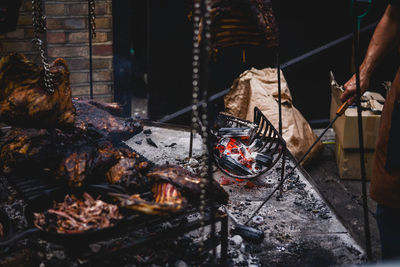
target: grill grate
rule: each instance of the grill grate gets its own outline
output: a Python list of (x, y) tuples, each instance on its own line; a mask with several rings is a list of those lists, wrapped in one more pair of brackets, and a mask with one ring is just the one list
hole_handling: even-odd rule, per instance
[[(261, 111), (258, 107), (254, 107), (254, 118), (253, 122), (241, 119), (225, 113), (219, 113), (215, 126), (211, 131), (215, 139), (214, 147), (218, 146), (223, 137), (221, 130), (225, 133), (232, 129), (232, 135), (240, 135), (234, 131), (238, 131), (243, 130), (247, 136), (245, 142), (246, 147), (256, 154), (258, 158), (257, 161), (266, 161), (269, 157), (270, 161), (266, 164), (259, 164), (257, 170), (245, 171), (246, 167), (235, 162), (228, 156), (220, 154), (216, 148), (214, 155), (215, 163), (222, 172), (229, 176), (240, 179), (251, 179), (255, 178), (271, 169), (278, 161), (280, 159), (286, 148), (286, 143), (279, 133)], [(250, 132), (244, 130), (250, 130)]]

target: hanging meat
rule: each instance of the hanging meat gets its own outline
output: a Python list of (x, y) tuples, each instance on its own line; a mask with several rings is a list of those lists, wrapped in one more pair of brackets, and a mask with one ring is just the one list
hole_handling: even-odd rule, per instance
[(51, 65), (50, 70), (53, 75), (54, 93), (50, 94), (45, 90), (43, 82), (43, 68), (31, 62), (22, 54), (14, 53), (3, 57), (0, 61), (0, 120), (9, 124), (24, 127), (49, 128), (49, 127), (66, 128), (71, 128), (75, 120), (75, 109), (72, 103), (71, 92), (69, 81), (69, 71), (65, 61), (62, 59), (56, 59)]
[[(255, 46), (276, 47), (278, 40), (278, 31), (276, 22), (272, 7), (271, 1), (267, 0), (211, 0), (211, 23), (210, 27), (211, 35), (211, 46), (216, 50), (227, 47), (236, 46)], [(199, 0), (186, 0), (186, 5), (190, 12), (193, 7), (193, 3)], [(202, 21), (201, 28), (203, 23)]]

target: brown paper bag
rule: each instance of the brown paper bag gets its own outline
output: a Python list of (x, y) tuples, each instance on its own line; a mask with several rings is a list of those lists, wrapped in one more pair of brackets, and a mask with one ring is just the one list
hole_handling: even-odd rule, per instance
[[(277, 69), (271, 68), (267, 68), (260, 70), (253, 68), (244, 72), (234, 81), (230, 91), (224, 98), (225, 111), (237, 117), (248, 120), (253, 121), (254, 106), (257, 106), (277, 130), (278, 128), (279, 118), (277, 73)], [(282, 120), (282, 135), (287, 144), (288, 149), (297, 160), (301, 158), (317, 138), (308, 123), (302, 115), (292, 104), (292, 98), (285, 79), (281, 71)], [(302, 164), (306, 166), (321, 150), (323, 146), (322, 142), (318, 142)]]

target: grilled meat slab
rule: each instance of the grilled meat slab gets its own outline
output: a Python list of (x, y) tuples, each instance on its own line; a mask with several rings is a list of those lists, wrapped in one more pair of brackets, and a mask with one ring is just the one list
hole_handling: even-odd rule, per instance
[(151, 187), (147, 178), (143, 174), (148, 170), (149, 166), (148, 162), (144, 161), (141, 161), (139, 155), (135, 152), (126, 147), (119, 148), (119, 153), (120, 157), (117, 163), (110, 168), (106, 173), (107, 181), (111, 184), (116, 184), (124, 187), (130, 192), (138, 192), (149, 191)]
[(1, 58), (0, 63), (0, 120), (11, 125), (16, 125), (24, 127), (39, 127), (46, 128), (50, 127), (65, 128), (69, 128), (73, 126), (75, 119), (75, 109), (72, 104), (71, 91), (69, 80), (69, 71), (64, 59), (56, 59), (51, 65), (51, 71), (54, 77), (54, 93), (50, 94), (45, 90), (42, 77), (43, 68), (32, 63), (23, 55), (14, 53)]
[(149, 215), (156, 215), (165, 216), (181, 211), (185, 209), (187, 205), (187, 201), (185, 197), (183, 197), (176, 187), (169, 183), (162, 182), (154, 184), (152, 189), (154, 201), (145, 200), (138, 194), (130, 195), (112, 194), (119, 202), (119, 206), (125, 208)]
[[(130, 154), (135, 159), (134, 152), (130, 151), (125, 147), (119, 148), (106, 139), (98, 139), (94, 140), (80, 133), (66, 133), (56, 129), (12, 128), (0, 138), (0, 164), (4, 173), (20, 176), (30, 177), (47, 176), (53, 179), (62, 179), (68, 182), (70, 186), (75, 187), (81, 186), (85, 183), (93, 181), (99, 182), (105, 179), (106, 173), (115, 165), (119, 165), (119, 160), (123, 160)], [(124, 170), (119, 173), (120, 176), (128, 176), (136, 174)], [(114, 174), (110, 172), (109, 176), (115, 179)], [(139, 161), (135, 166), (139, 169)]]
[(75, 127), (85, 132), (102, 137), (110, 138), (117, 141), (126, 140), (130, 138), (136, 134), (141, 132), (143, 128), (143, 124), (140, 121), (133, 118), (124, 118), (112, 115), (109, 110), (116, 115), (118, 109), (117, 105), (114, 110), (111, 104), (109, 105), (93, 101), (78, 100), (74, 100), (73, 103), (76, 109), (77, 116), (75, 122)]
[[(148, 173), (146, 176), (153, 180), (157, 183), (162, 181), (170, 183), (177, 187), (180, 192), (186, 197), (194, 201), (198, 201), (201, 193), (201, 178), (196, 176), (189, 171), (182, 167), (175, 165), (163, 165), (153, 171)], [(227, 203), (229, 196), (221, 186), (216, 182), (213, 179), (210, 187), (207, 180), (206, 189), (208, 193), (212, 192), (213, 194), (214, 200), (220, 203)]]

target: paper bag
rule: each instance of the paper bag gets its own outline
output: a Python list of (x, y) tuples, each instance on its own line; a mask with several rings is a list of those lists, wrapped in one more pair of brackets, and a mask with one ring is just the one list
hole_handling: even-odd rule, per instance
[[(253, 68), (244, 72), (234, 81), (230, 91), (224, 98), (225, 111), (239, 118), (253, 121), (254, 106), (257, 106), (278, 131), (279, 122), (277, 69), (271, 68), (267, 68), (260, 70)], [(281, 71), (282, 120), (282, 135), (287, 144), (287, 147), (291, 154), (298, 160), (301, 158), (317, 138), (308, 123), (302, 115), (292, 104), (292, 98), (285, 79)], [(303, 165), (308, 164), (321, 150), (323, 146), (320, 140), (315, 146), (311, 152), (304, 160)]]

